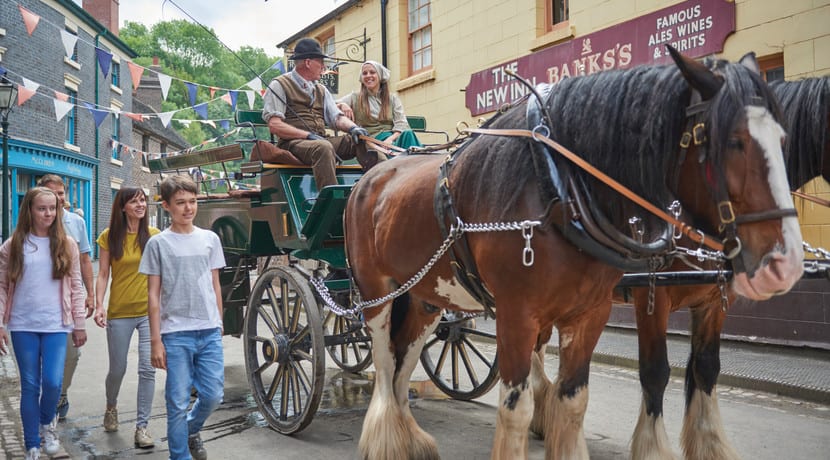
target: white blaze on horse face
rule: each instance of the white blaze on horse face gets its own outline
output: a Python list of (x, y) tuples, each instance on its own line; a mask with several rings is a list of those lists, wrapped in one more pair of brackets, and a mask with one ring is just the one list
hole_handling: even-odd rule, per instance
[(448, 280), (439, 277), (436, 280), (435, 294), (447, 301), (447, 302), (464, 310), (473, 311), (483, 311), (483, 306), (475, 300), (463, 286), (459, 284), (455, 278)]
[[(746, 273), (738, 274), (735, 278), (735, 289), (739, 294), (752, 299), (761, 300), (788, 291), (802, 275), (804, 258), (800, 228), (796, 217), (784, 217), (782, 223), (783, 245), (776, 246), (772, 252), (764, 257), (765, 264), (757, 270), (752, 279), (748, 279)], [(766, 108), (755, 106), (749, 106), (745, 109), (750, 134), (763, 150), (769, 173), (768, 181), (771, 193), (779, 210), (794, 208), (786, 173), (781, 141), (785, 133)]]

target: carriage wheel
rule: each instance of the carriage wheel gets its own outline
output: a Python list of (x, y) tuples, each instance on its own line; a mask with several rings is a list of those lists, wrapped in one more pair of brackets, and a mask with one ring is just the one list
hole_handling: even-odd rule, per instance
[(351, 343), (326, 345), (326, 350), (333, 361), (344, 371), (356, 373), (365, 369), (372, 363), (371, 346), (370, 348), (371, 338), (366, 332), (365, 326), (358, 320), (339, 316), (329, 311), (324, 322), (324, 328), (327, 338), (336, 337), (345, 339)]
[(472, 400), (488, 392), (498, 380), (497, 355), (488, 356), (481, 344), (472, 341), (471, 337), (494, 339), (496, 335), (475, 329), (474, 320), (455, 320), (445, 314), (435, 331), (435, 335), (426, 342), (420, 356), (421, 364), (431, 380), (438, 388), (453, 399), (462, 400)]
[(246, 369), (250, 386), (259, 410), (272, 428), (283, 434), (292, 434), (304, 429), (311, 421), (320, 403), (325, 377), (325, 358), (322, 325), (318, 306), (306, 280), (291, 267), (272, 267), (260, 275), (255, 284), (248, 302), (243, 334)]

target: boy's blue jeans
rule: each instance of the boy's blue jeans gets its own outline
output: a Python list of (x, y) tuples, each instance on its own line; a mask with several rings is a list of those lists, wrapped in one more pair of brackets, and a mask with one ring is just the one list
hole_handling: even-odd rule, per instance
[(51, 423), (55, 416), (58, 402), (60, 397), (66, 353), (67, 333), (63, 332), (44, 333), (21, 331), (10, 331), (11, 338), (18, 367), (21, 389), (20, 411), (24, 432), (24, 441), (26, 450), (40, 446), (39, 426)]
[[(188, 436), (199, 432), (207, 418), (222, 402), (224, 391), (224, 363), (221, 330), (217, 328), (203, 330), (174, 332), (162, 335), (162, 341), (165, 348), (167, 365), (167, 373), (165, 393), (167, 413), (167, 426), (168, 444), (171, 460), (191, 460), (188, 445)], [(197, 398), (192, 408), (188, 411), (191, 395), (191, 386), (197, 390)]]

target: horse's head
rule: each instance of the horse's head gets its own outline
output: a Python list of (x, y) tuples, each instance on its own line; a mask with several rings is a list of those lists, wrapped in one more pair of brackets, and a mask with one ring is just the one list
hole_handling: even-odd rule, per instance
[(724, 241), (724, 252), (731, 261), (734, 273), (733, 287), (738, 294), (756, 300), (762, 300), (788, 291), (801, 276), (803, 269), (802, 239), (787, 179), (782, 144), (785, 134), (779, 122), (776, 99), (758, 74), (754, 54), (746, 55), (739, 64), (717, 61), (708, 66), (682, 56), (673, 49), (669, 48), (674, 61), (693, 90), (692, 102), (686, 112), (689, 118), (681, 146), (685, 156), (680, 167), (677, 193), (686, 208), (696, 219), (696, 225), (718, 232)]

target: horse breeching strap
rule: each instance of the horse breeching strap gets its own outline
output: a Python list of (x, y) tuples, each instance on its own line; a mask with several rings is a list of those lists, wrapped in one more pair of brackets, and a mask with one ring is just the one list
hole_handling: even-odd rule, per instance
[(724, 247), (719, 240), (696, 229), (663, 211), (612, 178), (599, 170), (573, 152), (545, 135), (538, 130), (512, 129), (467, 128), (464, 132), (476, 134), (522, 137), (528, 137), (536, 141), (542, 142), (557, 151), (573, 163), (627, 198), (656, 216), (674, 226), (693, 241), (717, 251), (723, 251)]

